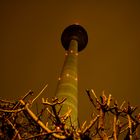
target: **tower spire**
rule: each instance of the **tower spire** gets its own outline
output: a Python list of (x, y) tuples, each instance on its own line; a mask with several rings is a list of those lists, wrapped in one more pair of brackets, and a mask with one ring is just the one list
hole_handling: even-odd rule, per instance
[[(88, 41), (88, 38), (87, 33), (83, 27), (79, 25), (75, 24), (68, 26), (63, 32), (61, 38), (61, 40), (62, 44), (66, 51), (65, 53), (66, 57), (64, 63), (58, 83), (56, 91), (56, 95), (59, 99), (63, 98), (67, 98), (67, 100), (63, 103), (63, 107), (62, 108), (61, 113), (64, 114), (69, 110), (67, 109), (71, 109), (71, 121), (74, 126), (77, 126), (78, 110), (78, 79), (77, 70), (78, 52), (82, 51), (86, 46)], [(67, 121), (67, 125), (70, 125), (70, 121)]]

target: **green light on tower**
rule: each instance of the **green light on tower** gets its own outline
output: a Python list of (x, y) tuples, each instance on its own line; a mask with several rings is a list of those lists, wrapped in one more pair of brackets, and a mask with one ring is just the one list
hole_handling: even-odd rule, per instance
[[(70, 108), (72, 110), (71, 115), (71, 120), (72, 124), (76, 127), (78, 123), (77, 124), (78, 112), (78, 77), (77, 70), (78, 52), (82, 51), (86, 46), (88, 41), (88, 38), (87, 33), (83, 27), (79, 25), (75, 24), (68, 26), (63, 32), (61, 38), (61, 40), (62, 44), (66, 51), (65, 56), (66, 54), (66, 56), (59, 80), (56, 91), (56, 96), (60, 99), (67, 98), (67, 99), (63, 104), (63, 106), (61, 110), (61, 114), (65, 114)], [(70, 120), (68, 120), (67, 123), (68, 127), (70, 124)]]

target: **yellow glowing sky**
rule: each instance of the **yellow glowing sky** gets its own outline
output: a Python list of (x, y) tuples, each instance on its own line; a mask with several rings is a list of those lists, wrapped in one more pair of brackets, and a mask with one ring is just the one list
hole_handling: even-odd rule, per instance
[(0, 67), (1, 65), (0, 74), (0, 95), (2, 98), (13, 99), (19, 98), (23, 95), (30, 89), (34, 91), (35, 95), (48, 83), (49, 85), (46, 92), (41, 96), (46, 97), (53, 96), (64, 59), (64, 50), (60, 41), (61, 33), (69, 24), (78, 23), (85, 27), (88, 33), (89, 41), (86, 49), (79, 54), (79, 63), (78, 67), (79, 71), (79, 108), (83, 109), (79, 113), (82, 120), (87, 118), (89, 114), (87, 110), (91, 110), (91, 106), (86, 95), (85, 89), (93, 88), (99, 97), (104, 89), (107, 96), (110, 92), (113, 96), (113, 97), (121, 101), (125, 100), (130, 102), (134, 105), (140, 105), (140, 0), (66, 0), (49, 0), (43, 1), (19, 0), (15, 1), (1, 0), (0, 3)]

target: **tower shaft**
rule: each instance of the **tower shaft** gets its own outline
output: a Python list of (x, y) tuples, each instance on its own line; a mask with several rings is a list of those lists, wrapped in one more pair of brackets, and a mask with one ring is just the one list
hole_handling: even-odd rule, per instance
[[(75, 126), (77, 126), (78, 108), (78, 86), (77, 69), (77, 65), (78, 47), (78, 42), (75, 40), (71, 40), (69, 44), (69, 48), (66, 52), (65, 56), (66, 56), (65, 60), (61, 73), (57, 87), (56, 94), (56, 95), (59, 99), (66, 98), (66, 100), (63, 104), (61, 111), (61, 114), (65, 114), (70, 108), (71, 110), (71, 116), (70, 114), (72, 124)], [(66, 121), (67, 125), (70, 125), (70, 120)]]

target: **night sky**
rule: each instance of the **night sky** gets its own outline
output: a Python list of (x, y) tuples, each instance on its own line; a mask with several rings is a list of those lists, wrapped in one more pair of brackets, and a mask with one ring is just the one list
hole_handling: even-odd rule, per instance
[(86, 94), (85, 89), (94, 89), (95, 93), (100, 96), (104, 90), (106, 95), (110, 94), (121, 103), (123, 100), (130, 101), (134, 105), (140, 106), (140, 0), (66, 0), (49, 0), (43, 1), (19, 0), (15, 1), (1, 0), (0, 3), (0, 76), (0, 98), (14, 100), (18, 99), (31, 89), (35, 96), (48, 82), (48, 88), (37, 101), (41, 103), (41, 97), (53, 97), (64, 60), (64, 53), (65, 53), (60, 40), (62, 31), (68, 26), (74, 23), (79, 23), (85, 28), (88, 34), (89, 40), (87, 47), (83, 51), (79, 53), (78, 65), (79, 85), (79, 116), (82, 121), (90, 117), (91, 111), (93, 109)]

